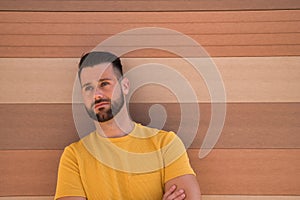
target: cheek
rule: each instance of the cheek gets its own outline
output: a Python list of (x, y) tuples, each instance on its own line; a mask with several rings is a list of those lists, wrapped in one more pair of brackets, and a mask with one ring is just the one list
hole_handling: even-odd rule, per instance
[(91, 98), (84, 96), (81, 98), (83, 99), (83, 103), (88, 107), (90, 107), (93, 101)]
[(120, 98), (120, 97), (122, 93), (120, 86), (116, 86), (112, 92), (111, 100), (112, 99), (116, 99)]

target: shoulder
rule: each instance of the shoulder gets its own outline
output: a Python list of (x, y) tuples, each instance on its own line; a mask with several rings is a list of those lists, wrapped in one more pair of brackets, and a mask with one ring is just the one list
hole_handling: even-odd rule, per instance
[(142, 138), (152, 138), (150, 137), (161, 139), (172, 139), (177, 136), (176, 135), (174, 132), (170, 131), (161, 130), (159, 129), (146, 126), (140, 124), (136, 124), (134, 131), (132, 132), (132, 136), (136, 136)]
[(141, 125), (142, 124), (137, 124), (134, 131), (132, 136), (139, 137), (137, 138), (147, 139), (155, 144), (160, 146), (161, 147), (176, 143), (176, 144), (181, 143), (182, 143), (180, 139), (174, 132), (170, 131), (162, 130), (145, 126)]

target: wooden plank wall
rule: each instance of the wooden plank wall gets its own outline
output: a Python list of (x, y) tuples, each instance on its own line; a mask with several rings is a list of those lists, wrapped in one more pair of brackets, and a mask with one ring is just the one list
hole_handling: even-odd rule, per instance
[[(108, 37), (131, 28), (148, 27), (154, 26), (168, 28), (181, 32), (191, 37), (202, 45), (214, 60), (222, 76), (227, 94), (227, 115), (221, 136), (213, 151), (203, 159), (199, 159), (198, 152), (209, 125), (211, 115), (210, 98), (204, 83), (200, 81), (191, 68), (179, 58), (167, 52), (148, 50), (135, 51), (123, 57), (126, 71), (137, 65), (152, 62), (163, 63), (177, 70), (187, 78), (195, 89), (201, 114), (200, 126), (196, 138), (188, 150), (192, 164), (197, 174), (204, 200), (265, 200), (274, 199), (293, 200), (300, 199), (300, 131), (300, 2), (296, 0), (209, 0), (172, 1), (158, 0), (147, 1), (141, 0), (98, 1), (68, 0), (0, 0), (0, 94), (0, 200), (52, 199), (54, 195), (59, 158), (65, 146), (78, 139), (72, 116), (72, 89), (76, 73), (76, 67), (80, 56)], [(151, 86), (143, 88), (136, 93), (131, 101), (130, 108), (133, 119), (148, 124), (148, 109), (154, 103), (161, 102), (169, 116), (164, 129), (177, 130), (180, 119), (179, 103), (165, 89)], [(178, 48), (192, 48), (178, 45)], [(189, 57), (195, 56), (192, 52)]]

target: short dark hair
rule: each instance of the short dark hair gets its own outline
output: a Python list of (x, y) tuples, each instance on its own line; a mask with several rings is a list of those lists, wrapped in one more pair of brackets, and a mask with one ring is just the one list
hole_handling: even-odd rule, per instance
[(113, 54), (109, 52), (94, 51), (92, 52), (87, 53), (81, 57), (79, 64), (79, 70), (78, 72), (79, 80), (81, 80), (81, 73), (82, 69), (88, 67), (92, 67), (99, 64), (106, 63), (112, 63), (114, 71), (117, 77), (120, 78), (124, 75), (123, 74), (122, 66), (120, 58)]

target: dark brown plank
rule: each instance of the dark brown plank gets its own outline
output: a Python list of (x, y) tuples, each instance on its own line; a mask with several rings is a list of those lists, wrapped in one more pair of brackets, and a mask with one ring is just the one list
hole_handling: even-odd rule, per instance
[(0, 10), (11, 11), (172, 11), (207, 10), (263, 10), (286, 9), (300, 9), (299, 1), (295, 0), (271, 0), (267, 1), (253, 0), (226, 0), (222, 1), (214, 0), (207, 1), (203, 0), (198, 1), (194, 0), (191, 1), (177, 0), (172, 3), (162, 0), (149, 1), (141, 0), (136, 0), (100, 1), (95, 1), (91, 0), (87, 1), (71, 0), (67, 1), (57, 0), (46, 0), (42, 1), (34, 0), (2, 0), (0, 6)]
[(12, 105), (6, 104), (7, 105), (2, 104), (0, 107), (1, 118), (0, 123), (1, 140), (0, 145), (1, 149), (62, 149), (66, 146), (79, 139), (72, 118), (72, 112), (70, 104), (19, 104)]
[[(261, 149), (268, 148), (300, 148), (300, 128), (299, 124), (300, 112), (300, 103), (231, 103), (227, 105), (227, 113), (224, 127), (215, 148), (226, 148), (230, 149), (235, 148), (257, 148)], [(74, 124), (72, 116), (71, 104), (0, 104), (0, 114), (1, 118), (0, 123), (1, 130), (0, 139), (0, 149), (62, 149), (67, 145), (79, 139)], [(190, 147), (191, 148), (199, 149), (207, 132), (211, 117), (210, 104), (206, 104), (200, 103), (199, 105), (201, 118), (200, 118), (198, 131), (196, 137)], [(167, 113), (167, 120), (164, 126), (164, 130), (171, 130), (177, 132), (180, 124), (180, 109), (179, 104), (163, 103)], [(145, 124), (150, 124), (150, 119), (147, 113), (152, 103), (133, 103), (129, 105), (132, 118), (136, 121)], [(193, 134), (187, 127), (186, 134)], [(187, 121), (196, 119), (184, 119)]]
[[(189, 153), (192, 165), (198, 175), (198, 179), (201, 188), (202, 194), (207, 195), (212, 194), (257, 195), (299, 195), (300, 179), (300, 170), (299, 166), (300, 162), (299, 156), (300, 150), (291, 149), (289, 150), (272, 150), (266, 149), (262, 150), (248, 149), (244, 149), (224, 150), (214, 150), (205, 158), (200, 160), (198, 157), (198, 150), (189, 150)], [(62, 151), (53, 150), (5, 151), (2, 150), (0, 154), (0, 171), (1, 175), (0, 180), (1, 185), (0, 190), (0, 196), (38, 195), (53, 195), (55, 190), (57, 168), (60, 156)]]

